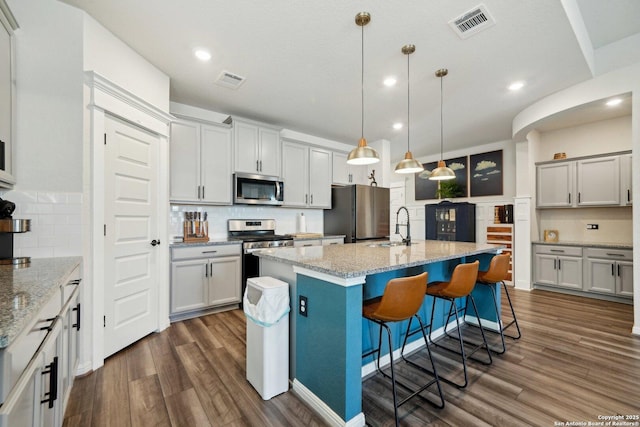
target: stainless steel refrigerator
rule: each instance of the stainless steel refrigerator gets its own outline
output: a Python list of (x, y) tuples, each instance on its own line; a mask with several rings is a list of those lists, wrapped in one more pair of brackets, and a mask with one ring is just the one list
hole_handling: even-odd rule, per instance
[(360, 185), (349, 186), (332, 188), (332, 208), (324, 211), (324, 235), (345, 235), (345, 243), (353, 243), (364, 240), (383, 239), (388, 237), (390, 233), (390, 212), (389, 189), (380, 187)]

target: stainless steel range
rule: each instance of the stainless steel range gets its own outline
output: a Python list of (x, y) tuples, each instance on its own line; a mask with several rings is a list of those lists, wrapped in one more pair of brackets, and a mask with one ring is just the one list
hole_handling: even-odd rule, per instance
[(247, 278), (255, 277), (259, 276), (259, 258), (251, 254), (260, 249), (280, 247), (293, 247), (293, 238), (289, 236), (275, 234), (276, 223), (274, 219), (230, 219), (228, 222), (228, 237), (235, 239), (242, 240), (243, 244), (242, 281), (242, 295), (244, 295)]

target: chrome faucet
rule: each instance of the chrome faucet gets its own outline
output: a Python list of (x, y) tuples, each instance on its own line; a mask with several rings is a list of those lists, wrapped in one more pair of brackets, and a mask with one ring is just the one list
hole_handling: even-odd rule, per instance
[[(395, 233), (400, 235), (399, 228), (401, 225), (405, 227), (406, 227), (406, 238), (402, 238), (402, 242), (409, 246), (411, 245), (410, 224), (409, 212), (407, 208), (405, 206), (401, 206), (396, 213), (396, 224)], [(398, 219), (399, 214), (401, 210), (405, 209), (404, 210), (406, 214), (407, 219), (406, 224), (399, 224)]]

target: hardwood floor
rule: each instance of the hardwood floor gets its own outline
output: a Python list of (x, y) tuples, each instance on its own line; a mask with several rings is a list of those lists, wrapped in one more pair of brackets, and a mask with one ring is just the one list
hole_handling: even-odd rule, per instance
[[(469, 361), (469, 387), (461, 390), (443, 383), (446, 405), (444, 409), (435, 409), (420, 398), (413, 399), (400, 408), (401, 424), (405, 426), (554, 426), (561, 422), (597, 422), (599, 415), (640, 415), (640, 338), (630, 335), (633, 319), (632, 306), (536, 290), (529, 292), (510, 289), (523, 336), (519, 341), (507, 340), (507, 353), (495, 357), (491, 367)], [(76, 379), (65, 415), (64, 426), (323, 426), (323, 421), (290, 391), (265, 402), (245, 379), (245, 319), (242, 311), (237, 310), (176, 323), (161, 333), (151, 335), (108, 359), (103, 368), (87, 376)], [(363, 407), (367, 423), (372, 426), (393, 426), (393, 412), (389, 383), (379, 375), (374, 375), (363, 382)], [(456, 375), (461, 365), (448, 353), (434, 348), (438, 369), (442, 375)], [(419, 383), (422, 375), (400, 363), (398, 367), (406, 382)], [(422, 350), (411, 357), (424, 359)]]

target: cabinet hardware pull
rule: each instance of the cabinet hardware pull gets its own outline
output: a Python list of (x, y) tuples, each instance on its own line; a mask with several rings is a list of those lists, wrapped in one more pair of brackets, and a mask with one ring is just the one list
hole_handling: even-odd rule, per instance
[(261, 160), (259, 161), (260, 167), (259, 171), (262, 172), (262, 161)]
[(52, 317), (54, 318), (48, 318), (44, 321), (51, 322), (48, 326), (40, 327), (39, 330), (46, 330), (50, 332), (53, 328), (53, 325), (57, 317)]
[(205, 187), (203, 184), (202, 189), (202, 199), (205, 199)]
[(611, 264), (611, 272), (612, 276), (615, 276), (614, 265), (615, 264)]
[(313, 202), (313, 194), (311, 194), (310, 199), (310, 203), (312, 206)]
[(581, 201), (581, 194), (579, 191), (578, 196), (578, 203), (582, 202)]
[(41, 400), (41, 404), (44, 403), (48, 403), (48, 408), (53, 408), (54, 402), (57, 398), (58, 390), (57, 391), (58, 375), (58, 358), (56, 355), (51, 363), (45, 366), (46, 369), (41, 372), (43, 376), (49, 373), (49, 391), (43, 394), (47, 399)]
[(550, 252), (564, 253), (566, 251), (559, 249), (550, 249)]
[(211, 250), (209, 251), (202, 251), (203, 254), (210, 253), (216, 253), (219, 251), (215, 250)]
[(201, 193), (200, 192), (200, 185), (198, 185), (197, 188), (197, 197), (198, 199), (202, 198), (200, 196)]
[(555, 271), (557, 268), (557, 261), (558, 260), (554, 259), (554, 267), (553, 267)]
[(259, 162), (260, 161), (256, 160), (256, 171), (260, 172), (258, 171), (260, 171), (259, 166)]
[(568, 203), (571, 204), (571, 193), (569, 193), (568, 196)]
[(209, 263), (209, 277), (213, 277), (213, 263)]
[(607, 256), (618, 257), (622, 257), (626, 256), (624, 254), (616, 253), (606, 253)]
[(81, 304), (79, 303), (78, 302), (76, 307), (72, 309), (72, 311), (76, 311), (76, 323), (71, 325), (73, 326), (71, 327), (75, 327), (77, 331), (79, 331), (81, 326)]
[(81, 280), (82, 279), (75, 279), (70, 281), (64, 286), (76, 286), (80, 284)]
[(208, 268), (209, 264), (207, 264), (209, 263), (205, 264), (205, 277), (209, 277), (208, 274)]
[(558, 259), (558, 270), (561, 270), (561, 260)]
[(627, 189), (627, 202), (630, 202), (631, 201), (630, 194), (630, 189)]
[(621, 276), (621, 272), (620, 265), (619, 263), (617, 266), (617, 275), (620, 276)]
[(305, 204), (308, 204), (308, 196), (309, 195), (305, 194)]

